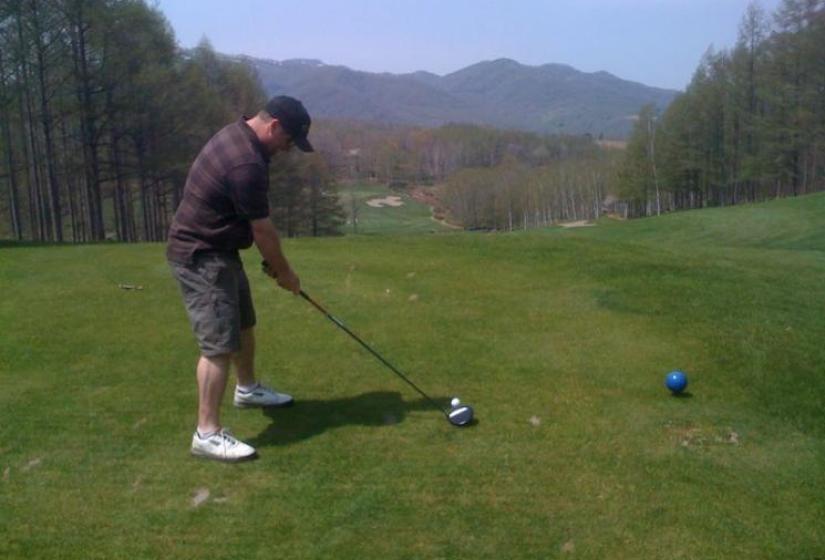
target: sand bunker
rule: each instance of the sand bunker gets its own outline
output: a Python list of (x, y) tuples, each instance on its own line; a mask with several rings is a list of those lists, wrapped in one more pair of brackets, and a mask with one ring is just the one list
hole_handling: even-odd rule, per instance
[(568, 222), (558, 224), (562, 227), (566, 228), (585, 227), (591, 227), (596, 225), (585, 220), (580, 220), (578, 221)]
[(399, 196), (388, 196), (384, 198), (375, 198), (371, 199), (366, 202), (368, 206), (379, 208), (387, 206), (392, 207), (400, 207), (404, 204)]

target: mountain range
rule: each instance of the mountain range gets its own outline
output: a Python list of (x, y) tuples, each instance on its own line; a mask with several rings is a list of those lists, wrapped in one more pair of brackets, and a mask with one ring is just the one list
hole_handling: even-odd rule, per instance
[(430, 127), (451, 123), (469, 123), (548, 134), (586, 134), (608, 138), (626, 138), (632, 129), (634, 119), (643, 105), (653, 103), (662, 112), (679, 92), (624, 80), (606, 72), (586, 73), (564, 64), (524, 65), (509, 59), (480, 62), (444, 76), (422, 71), (408, 74), (370, 73), (336, 65), (328, 65), (318, 60), (299, 59), (276, 61), (240, 56), (235, 58), (253, 67), (268, 95), (289, 94), (301, 99), (314, 117), (353, 119)]

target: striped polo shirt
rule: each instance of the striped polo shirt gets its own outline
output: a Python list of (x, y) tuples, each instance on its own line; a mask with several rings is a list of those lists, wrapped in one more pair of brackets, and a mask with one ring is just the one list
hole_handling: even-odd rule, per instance
[(253, 239), (250, 221), (268, 217), (269, 155), (253, 131), (242, 118), (219, 131), (205, 145), (191, 167), (185, 185), (182, 199), (169, 230), (167, 249), (167, 260), (187, 264), (200, 252), (218, 252), (235, 253), (252, 245)]

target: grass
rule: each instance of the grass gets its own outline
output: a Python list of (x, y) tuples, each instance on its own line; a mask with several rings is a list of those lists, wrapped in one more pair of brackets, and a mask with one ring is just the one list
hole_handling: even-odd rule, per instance
[[(286, 241), (287, 251), (309, 292), (437, 399), (458, 395), (475, 407), (479, 424), (466, 430), (452, 427), (393, 375), (302, 300), (288, 295), (256, 272), (253, 251), (245, 253), (258, 311), (259, 370), (262, 377), (297, 396), (296, 407), (267, 414), (224, 407), (224, 422), (260, 449), (260, 461), (234, 466), (195, 461), (186, 454), (194, 419), (194, 344), (160, 245), (6, 246), (0, 249), (0, 505), (0, 558), (450, 558), (819, 558), (825, 556), (825, 344), (825, 281), (825, 197), (819, 195), (761, 205), (690, 212), (631, 222), (604, 221), (592, 228), (508, 234), (370, 235)], [(665, 373), (677, 367), (689, 373), (689, 397), (672, 398), (663, 387)], [(120, 290), (118, 283), (142, 285), (142, 291)], [(208, 498), (196, 507), (192, 497), (207, 490)]]
[[(341, 186), (339, 194), (341, 203), (347, 213), (347, 222), (343, 229), (346, 233), (353, 233), (352, 218), (352, 203), (354, 198), (357, 217), (356, 229), (358, 234), (364, 235), (377, 234), (410, 234), (433, 233), (449, 231), (448, 227), (432, 219), (432, 213), (430, 207), (413, 199), (403, 191), (391, 189), (383, 185), (362, 183), (350, 186)], [(373, 207), (366, 203), (374, 199), (383, 199), (391, 196), (398, 197), (403, 205), (397, 207), (389, 206)]]

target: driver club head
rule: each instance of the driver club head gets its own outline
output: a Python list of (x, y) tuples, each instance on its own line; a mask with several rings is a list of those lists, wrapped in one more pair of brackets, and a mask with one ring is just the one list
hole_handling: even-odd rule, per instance
[(447, 414), (449, 422), (455, 426), (462, 427), (469, 425), (473, 419), (473, 409), (469, 406), (463, 405), (455, 408)]

